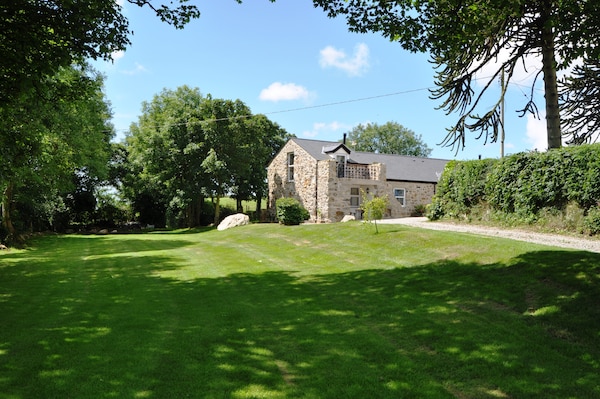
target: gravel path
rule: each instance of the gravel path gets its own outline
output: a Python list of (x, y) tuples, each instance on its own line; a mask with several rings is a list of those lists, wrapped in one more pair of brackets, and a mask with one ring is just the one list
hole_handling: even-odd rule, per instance
[(555, 234), (538, 233), (534, 232), (493, 227), (459, 224), (444, 222), (433, 222), (424, 217), (409, 217), (411, 218), (389, 219), (380, 220), (376, 223), (387, 224), (400, 224), (429, 229), (438, 230), (454, 231), (498, 237), (530, 242), (544, 245), (576, 249), (600, 253), (600, 240), (590, 238), (566, 236)]

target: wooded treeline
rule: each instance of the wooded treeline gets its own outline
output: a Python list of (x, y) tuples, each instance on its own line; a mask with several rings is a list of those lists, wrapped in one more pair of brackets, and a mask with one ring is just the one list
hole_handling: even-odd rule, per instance
[[(142, 106), (142, 115), (137, 123), (132, 124), (125, 146), (121, 150), (127, 163), (120, 166), (121, 174), (119, 184), (123, 193), (133, 205), (141, 222), (155, 225), (190, 226), (220, 222), (220, 199), (227, 195), (237, 200), (237, 210), (241, 210), (241, 200), (255, 200), (257, 205), (256, 212), (260, 212), (262, 200), (267, 196), (266, 166), (290, 137), (286, 131), (263, 115), (252, 115), (250, 109), (240, 100), (216, 99), (209, 95), (203, 96), (198, 89), (183, 86), (175, 90), (164, 90)], [(205, 203), (205, 199), (211, 199), (210, 204)]]
[(224, 100), (202, 95), (199, 90), (184, 86), (174, 90), (165, 89), (151, 101), (143, 103), (141, 117), (131, 127), (124, 142), (112, 143), (114, 132), (109, 122), (110, 108), (102, 93), (102, 77), (88, 68), (71, 67), (61, 69), (55, 76), (43, 82), (44, 95), (51, 101), (35, 101), (42, 88), (37, 88), (21, 99), (20, 106), (3, 109), (0, 118), (8, 135), (2, 135), (3, 139), (13, 137), (14, 143), (3, 146), (0, 182), (3, 191), (1, 241), (19, 241), (24, 233), (47, 230), (60, 232), (96, 228), (113, 228), (131, 222), (159, 227), (190, 227), (220, 222), (220, 198), (227, 196), (237, 199), (239, 211), (243, 200), (256, 200), (258, 213), (263, 199), (267, 195), (266, 166), (289, 137), (286, 131), (262, 115), (256, 115), (240, 100)]

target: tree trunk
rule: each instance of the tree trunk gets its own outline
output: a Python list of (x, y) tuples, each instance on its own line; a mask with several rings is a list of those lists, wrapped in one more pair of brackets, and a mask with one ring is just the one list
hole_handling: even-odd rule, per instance
[(186, 216), (185, 214), (186, 224), (187, 228), (191, 228), (193, 227), (194, 213), (194, 204), (192, 200), (186, 207)]
[(555, 49), (554, 40), (555, 38), (554, 31), (551, 23), (552, 19), (551, 14), (554, 1), (544, 1), (543, 9), (541, 13), (542, 33), (542, 64), (544, 79), (547, 131), (548, 149), (560, 148), (562, 144), (561, 135), (559, 107), (559, 100), (556, 70)]
[(2, 225), (8, 233), (8, 241), (12, 241), (16, 235), (16, 231), (12, 223), (11, 212), (14, 186), (10, 181), (5, 188), (3, 192), (1, 206)]
[(243, 213), (243, 209), (242, 202), (241, 198), (236, 198), (236, 204), (237, 212), (239, 213)]
[(204, 198), (200, 196), (195, 201), (196, 205), (195, 210), (196, 208), (195, 222), (196, 226), (200, 226), (202, 222), (202, 218), (203, 208)]
[(215, 207), (214, 224), (216, 227), (219, 223), (220, 215), (220, 195), (217, 195), (216, 198)]
[(188, 213), (187, 222), (188, 228), (192, 228), (201, 225), (201, 221), (203, 204), (203, 197), (197, 197), (192, 200), (188, 206)]
[(261, 193), (257, 193), (256, 198), (256, 208), (255, 210), (257, 219), (260, 220), (261, 211), (262, 205), (262, 195)]

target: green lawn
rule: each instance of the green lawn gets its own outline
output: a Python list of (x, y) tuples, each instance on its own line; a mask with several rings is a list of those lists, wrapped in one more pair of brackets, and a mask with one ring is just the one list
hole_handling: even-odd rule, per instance
[(110, 236), (49, 236), (36, 239), (28, 250), (0, 252), (0, 398), (487, 398), (600, 398), (600, 254), (572, 251), (501, 239), (380, 224), (380, 235), (358, 223), (290, 226), (256, 224), (219, 232), (214, 229)]

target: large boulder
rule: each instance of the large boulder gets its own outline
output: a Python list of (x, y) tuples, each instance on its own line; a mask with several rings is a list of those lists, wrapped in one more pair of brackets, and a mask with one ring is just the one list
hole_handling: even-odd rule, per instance
[(224, 218), (222, 222), (218, 225), (217, 230), (222, 231), (234, 227), (245, 225), (249, 224), (249, 216), (242, 213), (231, 215)]
[(345, 222), (354, 221), (356, 219), (354, 215), (346, 215), (342, 218), (341, 222)]

